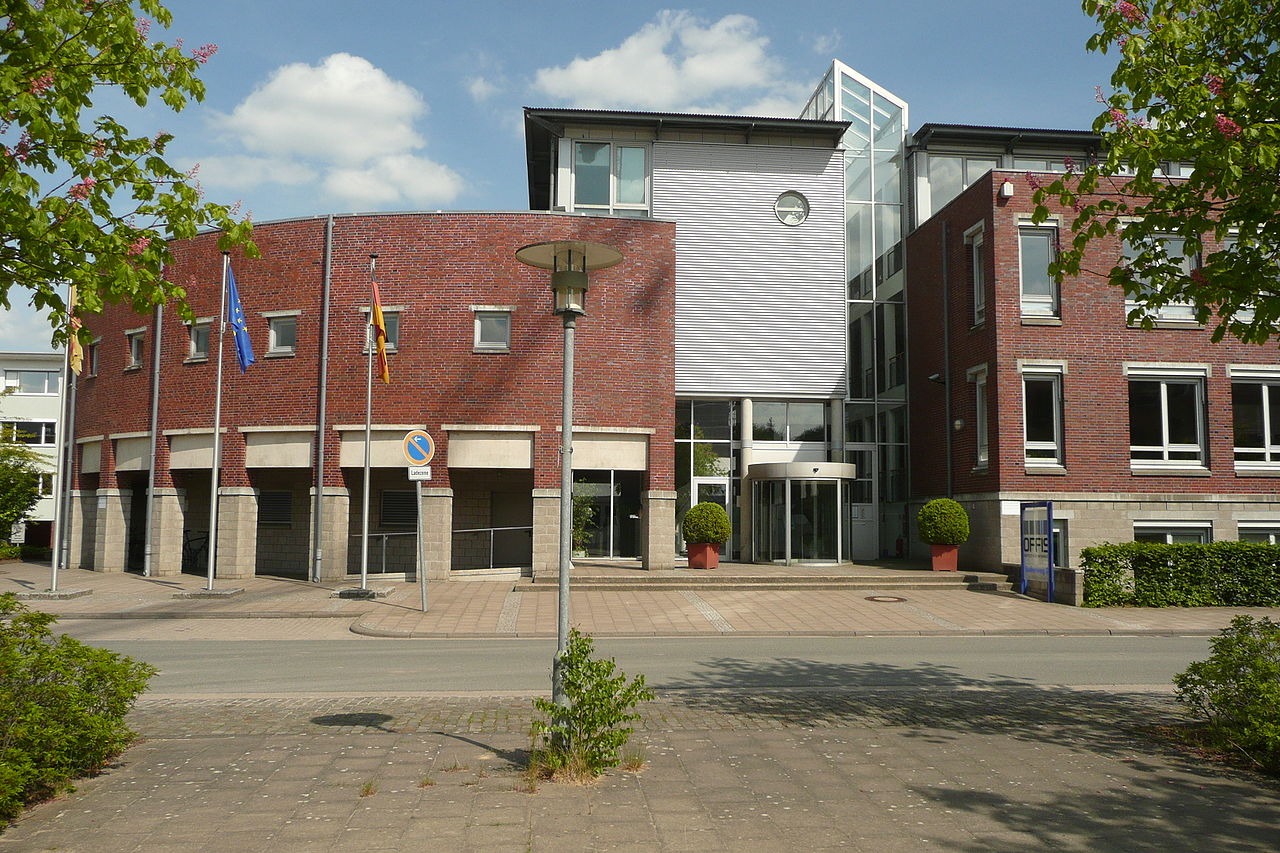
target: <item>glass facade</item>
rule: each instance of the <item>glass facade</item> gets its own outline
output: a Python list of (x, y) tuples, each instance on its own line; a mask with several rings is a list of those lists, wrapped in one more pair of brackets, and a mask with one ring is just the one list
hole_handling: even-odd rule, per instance
[(906, 438), (906, 332), (902, 246), (904, 215), (904, 160), (908, 105), (837, 60), (825, 76), (801, 116), (805, 118), (845, 120), (851, 123), (845, 135), (846, 247), (848, 289), (848, 392), (845, 429), (846, 461), (858, 464), (860, 483), (864, 471), (870, 471), (867, 449), (847, 447), (854, 444), (876, 446), (877, 475), (859, 487), (874, 493), (860, 496), (879, 507), (879, 555), (892, 556), (897, 552), (895, 543), (906, 536), (907, 459)]

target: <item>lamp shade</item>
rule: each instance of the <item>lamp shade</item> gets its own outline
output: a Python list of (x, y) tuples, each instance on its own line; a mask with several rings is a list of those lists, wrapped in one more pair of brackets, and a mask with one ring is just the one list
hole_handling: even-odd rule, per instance
[(554, 299), (554, 313), (584, 313), (589, 271), (611, 267), (621, 262), (624, 256), (618, 250), (600, 244), (583, 241), (551, 241), (528, 245), (516, 251), (516, 258), (527, 265), (552, 270), (551, 283)]

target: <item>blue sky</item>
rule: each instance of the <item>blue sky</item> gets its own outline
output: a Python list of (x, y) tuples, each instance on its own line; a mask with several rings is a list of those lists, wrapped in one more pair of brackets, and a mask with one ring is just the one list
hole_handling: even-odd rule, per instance
[[(1093, 28), (1075, 0), (993, 3), (968, 0), (882, 0), (709, 3), (685, 6), (599, 0), (591, 4), (528, 0), (441, 2), (437, 0), (169, 0), (175, 18), (169, 31), (152, 28), (152, 38), (220, 48), (203, 70), (207, 98), (176, 116), (155, 108), (139, 111), (104, 95), (97, 107), (115, 114), (138, 133), (164, 129), (177, 135), (169, 154), (183, 165), (199, 164), (198, 176), (209, 199), (240, 205), (256, 221), (334, 212), (429, 209), (527, 209), (521, 106), (529, 105), (796, 115), (833, 57), (839, 58), (910, 103), (911, 128), (929, 121), (1087, 129), (1099, 110), (1093, 87), (1106, 84), (1113, 60), (1083, 50)], [(19, 308), (0, 320), (0, 349), (48, 349), (44, 322)]]

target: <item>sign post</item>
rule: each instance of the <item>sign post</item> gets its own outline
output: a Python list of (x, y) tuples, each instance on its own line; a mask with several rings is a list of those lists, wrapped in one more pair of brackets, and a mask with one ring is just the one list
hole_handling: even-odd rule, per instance
[(416, 566), (420, 588), (421, 608), (422, 612), (428, 611), (428, 596), (422, 524), (422, 482), (431, 480), (431, 469), (429, 465), (435, 454), (435, 444), (429, 433), (424, 430), (419, 429), (408, 431), (403, 440), (403, 449), (408, 465), (408, 479), (415, 484), (416, 514)]
[(1043, 581), (1047, 586), (1046, 601), (1052, 604), (1055, 600), (1054, 575), (1053, 506), (1051, 501), (1021, 502), (1020, 507), (1021, 593), (1025, 595), (1031, 581)]

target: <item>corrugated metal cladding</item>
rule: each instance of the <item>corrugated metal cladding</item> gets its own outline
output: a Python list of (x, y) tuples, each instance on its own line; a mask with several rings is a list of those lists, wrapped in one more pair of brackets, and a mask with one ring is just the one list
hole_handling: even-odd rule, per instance
[[(844, 261), (844, 185), (842, 152), (832, 149), (660, 142), (653, 145), (653, 215), (677, 221), (676, 392), (684, 394), (767, 397), (844, 396), (846, 388)], [(790, 189), (804, 194), (810, 205), (809, 218), (800, 226), (783, 225), (773, 211), (778, 195)]]

